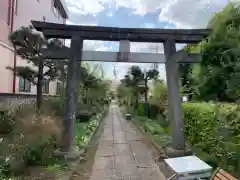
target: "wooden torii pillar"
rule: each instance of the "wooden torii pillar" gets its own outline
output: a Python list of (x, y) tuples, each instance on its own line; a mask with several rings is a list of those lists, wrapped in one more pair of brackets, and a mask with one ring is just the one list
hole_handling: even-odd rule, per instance
[(76, 123), (76, 114), (78, 98), (78, 89), (79, 81), (77, 76), (80, 72), (79, 73), (79, 68), (80, 64), (77, 64), (77, 60), (79, 60), (77, 54), (82, 53), (83, 41), (84, 40), (80, 38), (82, 37), (74, 36), (71, 39), (71, 45), (68, 57), (69, 57), (68, 66), (66, 92), (65, 108), (63, 125), (64, 125), (63, 137), (63, 141), (64, 143), (62, 149), (61, 147), (61, 152), (64, 153), (68, 154), (69, 152), (73, 152), (74, 150), (72, 149), (74, 144), (75, 139)]
[(172, 122), (171, 123), (171, 127), (173, 142), (173, 148), (179, 150), (185, 150), (184, 126), (184, 123), (182, 117), (182, 108), (181, 104), (180, 87), (180, 79), (177, 61), (178, 57), (174, 58), (172, 58), (175, 53), (176, 55), (176, 48), (175, 41), (171, 39), (169, 39), (164, 42), (164, 51), (166, 59), (166, 63), (165, 64), (167, 81), (168, 91), (168, 114), (169, 118)]

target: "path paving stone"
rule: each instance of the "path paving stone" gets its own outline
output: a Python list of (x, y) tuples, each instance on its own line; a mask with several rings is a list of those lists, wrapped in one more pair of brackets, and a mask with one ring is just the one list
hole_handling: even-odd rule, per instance
[(113, 104), (110, 108), (110, 112), (108, 117), (106, 118), (102, 133), (101, 133), (98, 144), (98, 148), (96, 154), (93, 167), (92, 168), (92, 174), (89, 180), (165, 180), (164, 176), (152, 158), (150, 152), (145, 145), (141, 140), (141, 136), (137, 131), (136, 127), (134, 127), (127, 121), (123, 117), (120, 112), (119, 108)]

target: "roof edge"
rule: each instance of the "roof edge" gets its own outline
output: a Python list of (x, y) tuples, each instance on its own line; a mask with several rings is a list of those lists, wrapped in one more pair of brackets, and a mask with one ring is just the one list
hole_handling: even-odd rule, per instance
[(69, 13), (65, 0), (56, 0), (56, 2), (58, 2), (61, 6), (62, 11), (63, 9), (63, 14), (64, 16), (63, 17), (67, 19), (69, 17)]

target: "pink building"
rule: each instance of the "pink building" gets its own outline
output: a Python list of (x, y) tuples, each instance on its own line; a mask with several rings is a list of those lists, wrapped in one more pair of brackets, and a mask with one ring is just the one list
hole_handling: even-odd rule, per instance
[[(36, 94), (36, 86), (30, 83), (26, 80), (20, 77), (14, 76), (12, 72), (5, 67), (12, 66), (10, 67), (19, 66), (26, 66), (27, 62), (15, 56), (13, 48), (11, 44), (8, 40), (9, 33), (13, 31), (18, 29), (23, 26), (28, 26), (31, 24), (31, 20), (35, 20), (51, 22), (58, 23), (66, 23), (66, 19), (68, 18), (68, 11), (64, 0), (0, 0), (0, 93), (25, 93)], [(57, 93), (57, 82), (51, 82), (45, 81), (43, 89), (44, 93), (54, 95)]]

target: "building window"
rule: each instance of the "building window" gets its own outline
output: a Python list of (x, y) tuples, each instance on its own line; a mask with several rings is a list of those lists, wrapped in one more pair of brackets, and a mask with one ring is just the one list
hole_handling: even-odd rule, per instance
[(44, 94), (49, 94), (49, 80), (48, 79), (44, 79), (43, 82), (43, 88), (42, 86), (43, 89), (42, 90)]
[(59, 94), (61, 93), (62, 85), (60, 82), (57, 82), (56, 94), (60, 95)]
[(31, 90), (31, 82), (25, 78), (21, 77), (19, 77), (19, 91), (22, 92), (30, 92)]

